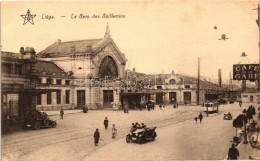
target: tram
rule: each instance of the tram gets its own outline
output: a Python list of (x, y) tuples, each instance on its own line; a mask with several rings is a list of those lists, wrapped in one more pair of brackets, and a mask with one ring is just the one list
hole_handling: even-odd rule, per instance
[(214, 112), (218, 112), (218, 103), (208, 102), (209, 103), (205, 103), (204, 108), (204, 112), (213, 113)]

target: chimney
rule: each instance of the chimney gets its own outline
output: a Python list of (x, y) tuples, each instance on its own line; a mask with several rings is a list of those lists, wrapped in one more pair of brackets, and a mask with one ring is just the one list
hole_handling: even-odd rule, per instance
[(26, 47), (23, 53), (23, 59), (35, 59), (36, 55), (35, 53), (36, 53), (34, 49), (35, 48), (30, 47)]
[(135, 68), (133, 68), (133, 72), (135, 73)]
[(21, 47), (20, 50), (20, 54), (19, 58), (22, 59), (23, 59), (24, 51), (24, 47)]
[(219, 87), (222, 87), (222, 78), (221, 69), (219, 69), (218, 72), (218, 81)]
[(24, 47), (21, 47), (20, 49), (20, 53), (23, 54), (24, 54)]
[(59, 45), (61, 42), (61, 40), (59, 38), (57, 42)]

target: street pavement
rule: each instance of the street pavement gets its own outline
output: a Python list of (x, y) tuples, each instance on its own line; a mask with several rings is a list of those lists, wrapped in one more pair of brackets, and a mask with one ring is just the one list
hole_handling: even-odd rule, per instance
[[(7, 134), (2, 136), (2, 160), (11, 161), (42, 161), (54, 161), (105, 160), (166, 160), (179, 159), (183, 160), (190, 159), (224, 159), (225, 156), (231, 144), (230, 142), (235, 134), (235, 128), (232, 127), (232, 121), (223, 120), (223, 114), (230, 111), (235, 116), (241, 113), (243, 108), (239, 108), (238, 104), (220, 106), (220, 111), (218, 115), (211, 115), (208, 117), (204, 114), (203, 124), (195, 123), (194, 117), (204, 110), (201, 106), (181, 106), (177, 109), (173, 109), (172, 106), (168, 106), (163, 110), (159, 110), (158, 105), (154, 111), (149, 111), (145, 110), (141, 111), (131, 111), (127, 114), (122, 111), (103, 111), (89, 110), (87, 114), (80, 111), (75, 111), (74, 115), (65, 110), (64, 120), (59, 119), (59, 111), (53, 112), (47, 112), (51, 117), (57, 121), (57, 127), (45, 129), (20, 131)], [(156, 131), (158, 135), (155, 141), (146, 143), (141, 145), (134, 143), (125, 143), (125, 137), (128, 133), (132, 122), (144, 123), (148, 126), (157, 126)], [(95, 147), (93, 141), (93, 135), (96, 128), (100, 128), (100, 134), (103, 141), (100, 141), (99, 146)], [(118, 131), (117, 139), (112, 140), (111, 127), (112, 124), (116, 124)], [(108, 130), (104, 130), (103, 119), (108, 116), (110, 126)], [(249, 107), (245, 104), (245, 108)]]

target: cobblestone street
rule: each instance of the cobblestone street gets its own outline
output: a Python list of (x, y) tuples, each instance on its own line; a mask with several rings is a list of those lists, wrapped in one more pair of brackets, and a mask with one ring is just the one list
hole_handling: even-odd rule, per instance
[[(2, 143), (2, 150), (3, 160), (21, 161), (38, 160), (76, 160), (128, 160), (143, 160), (144, 158), (149, 160), (158, 159), (168, 160), (171, 159), (223, 159), (225, 156), (230, 145), (230, 141), (235, 134), (235, 128), (232, 127), (232, 121), (223, 120), (223, 114), (230, 110), (234, 116), (240, 113), (242, 109), (237, 104), (220, 106), (220, 111), (218, 115), (212, 114), (208, 117), (204, 114), (204, 118), (202, 124), (196, 123), (193, 119), (204, 109), (200, 106), (181, 106), (177, 109), (173, 109), (172, 106), (166, 106), (165, 110), (161, 110), (157, 107), (152, 111), (142, 110), (144, 111), (131, 111), (127, 114), (122, 111), (89, 111), (89, 113), (83, 113), (67, 114), (65, 113), (64, 120), (60, 120), (58, 115), (50, 117), (56, 119), (58, 124), (56, 128), (42, 129), (37, 131), (33, 130), (20, 131), (9, 134), (3, 135)], [(125, 137), (129, 130), (132, 122), (137, 122), (144, 123), (148, 126), (157, 126), (157, 132), (158, 136), (154, 142), (150, 142), (141, 145), (133, 143), (126, 144)], [(93, 142), (93, 133), (96, 128), (99, 128), (102, 140), (97, 148)], [(111, 124), (116, 124), (118, 131), (117, 139), (113, 141), (111, 138)], [(108, 130), (104, 130), (103, 119), (108, 116), (110, 126)], [(112, 153), (109, 158), (107, 158), (109, 153)], [(149, 154), (146, 152), (149, 148)]]

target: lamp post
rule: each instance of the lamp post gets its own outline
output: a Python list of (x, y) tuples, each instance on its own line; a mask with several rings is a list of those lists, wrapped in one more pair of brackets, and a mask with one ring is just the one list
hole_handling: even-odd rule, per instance
[(200, 93), (200, 58), (198, 58), (198, 72), (197, 85), (197, 105), (199, 105)]

